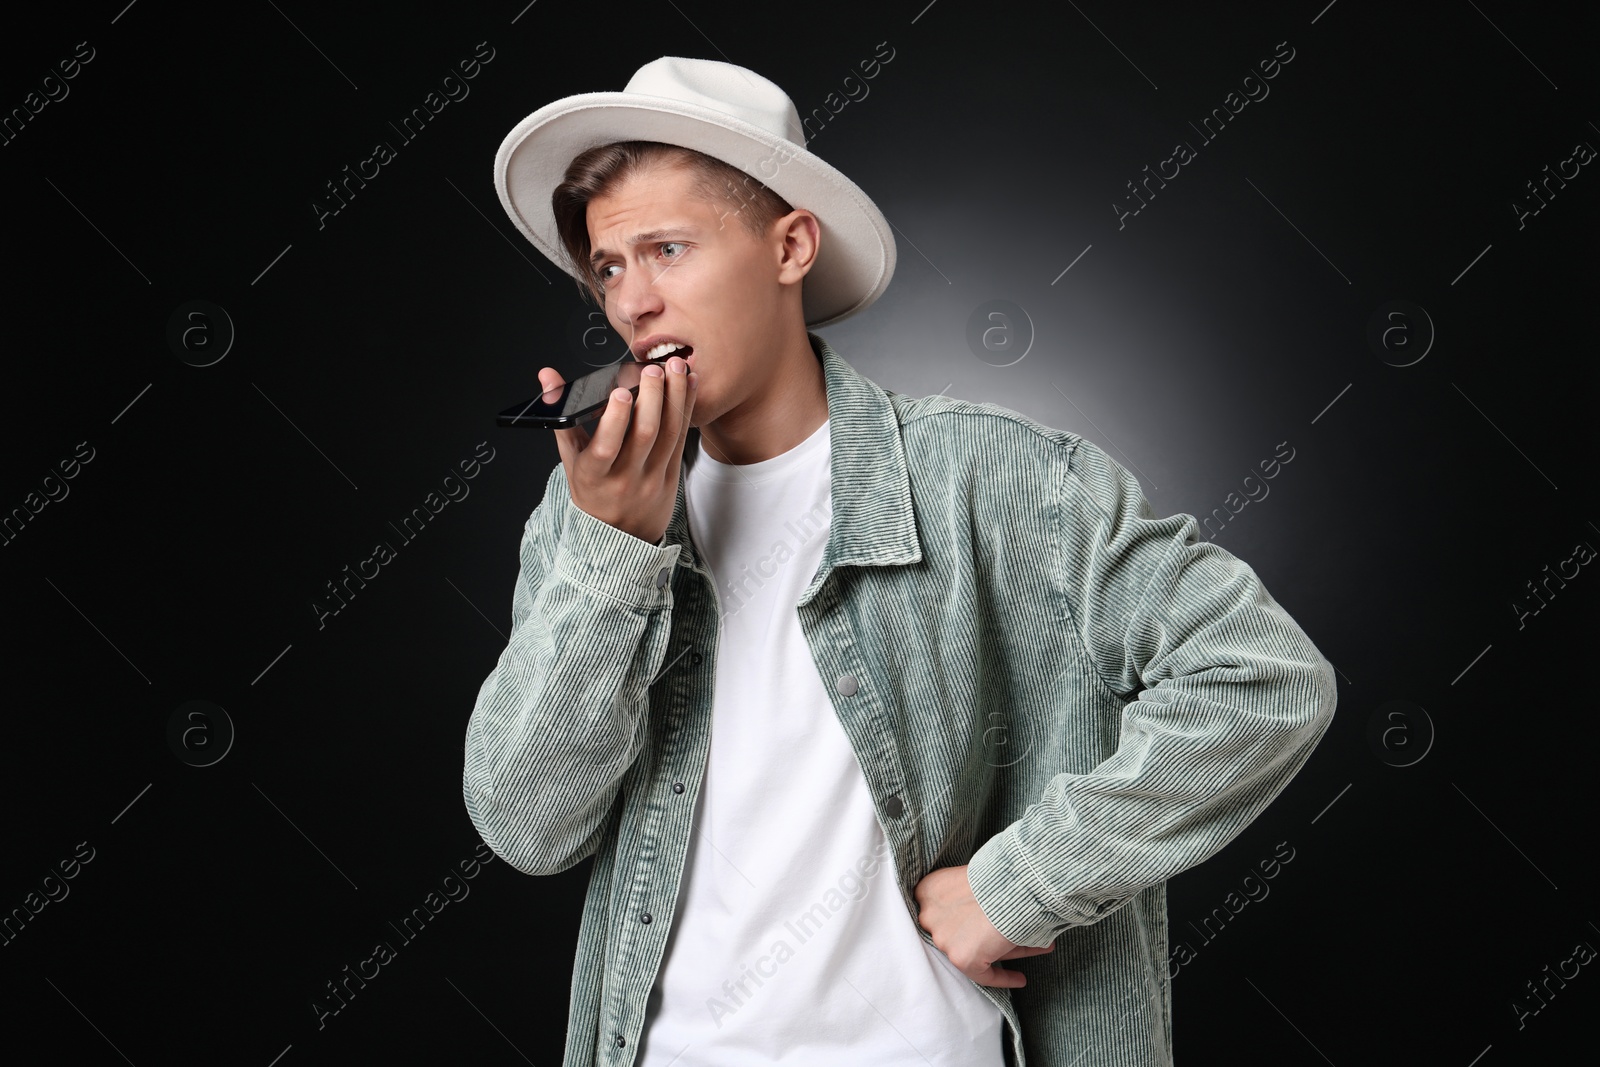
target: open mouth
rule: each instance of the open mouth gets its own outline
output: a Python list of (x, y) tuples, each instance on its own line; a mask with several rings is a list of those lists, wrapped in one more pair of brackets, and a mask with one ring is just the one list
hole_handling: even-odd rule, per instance
[(686, 360), (692, 355), (694, 350), (692, 346), (679, 345), (674, 342), (663, 342), (638, 357), (641, 362), (654, 363), (663, 363), (674, 354)]

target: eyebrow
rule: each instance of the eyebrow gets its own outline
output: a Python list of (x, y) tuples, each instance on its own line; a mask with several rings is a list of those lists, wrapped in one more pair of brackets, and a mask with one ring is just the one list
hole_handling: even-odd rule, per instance
[[(639, 244), (655, 242), (671, 238), (692, 236), (693, 230), (686, 227), (665, 228), (636, 234), (627, 240), (627, 244), (631, 247)], [(589, 261), (591, 267), (596, 266), (600, 260), (614, 254), (608, 249), (598, 249), (591, 254)]]

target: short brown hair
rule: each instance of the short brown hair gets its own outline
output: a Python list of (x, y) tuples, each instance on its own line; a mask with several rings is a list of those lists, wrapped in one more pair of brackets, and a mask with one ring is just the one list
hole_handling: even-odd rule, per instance
[(663, 163), (692, 171), (695, 177), (694, 190), (699, 197), (712, 204), (728, 203), (750, 233), (760, 237), (774, 220), (794, 210), (790, 204), (752, 176), (712, 156), (688, 148), (658, 142), (634, 140), (601, 145), (585, 150), (574, 158), (551, 198), (560, 241), (575, 268), (580, 292), (603, 307), (604, 297), (588, 264), (590, 249), (586, 212), (589, 200), (607, 193), (628, 176), (652, 164)]

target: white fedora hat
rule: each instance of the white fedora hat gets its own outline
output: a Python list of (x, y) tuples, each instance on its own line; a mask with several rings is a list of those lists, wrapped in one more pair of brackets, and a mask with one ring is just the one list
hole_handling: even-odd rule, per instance
[(896, 263), (896, 244), (886, 219), (866, 194), (845, 175), (804, 147), (805, 137), (794, 103), (776, 84), (754, 72), (731, 63), (668, 56), (640, 66), (623, 91), (572, 95), (544, 106), (518, 123), (503, 140), (495, 159), (495, 183), (503, 207), (518, 228), (539, 251), (573, 277), (582, 279), (567, 258), (557, 230), (550, 197), (575, 156), (592, 146), (627, 140), (657, 141), (693, 149), (723, 161), (756, 178), (795, 207), (811, 210), (819, 220), (822, 239), (815, 263), (803, 282), (803, 307), (807, 328), (836, 323), (870, 306), (887, 287)]

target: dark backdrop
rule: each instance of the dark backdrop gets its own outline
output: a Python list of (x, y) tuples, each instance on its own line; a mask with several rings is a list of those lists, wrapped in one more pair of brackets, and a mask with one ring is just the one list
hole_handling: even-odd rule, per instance
[[(861, 184), (898, 230), (899, 271), (876, 307), (824, 333), (859, 370), (891, 390), (993, 401), (1095, 440), (1136, 473), (1157, 511), (1206, 517), (1206, 535), (1247, 561), (1338, 668), (1341, 694), (1332, 731), (1280, 800), (1216, 857), (1171, 882), (1175, 1046), (1180, 1062), (1530, 1064), (1592, 1051), (1600, 922), (1593, 868), (1595, 690), (1575, 674), (1593, 661), (1600, 511), (1594, 500), (1593, 258), (1597, 226), (1595, 26), (1567, 5), (1153, 4), (862, 3), (718, 6), (692, 0), (645, 4), (211, 5), (114, 1), (8, 16), (0, 51), (0, 109), (24, 108), (0, 148), (6, 215), (1, 507), (14, 518), (0, 547), (7, 625), (4, 913), (35, 906), (0, 946), (9, 1046), (72, 1063), (559, 1062), (579, 907), (590, 864), (539, 880), (492, 861), (409, 943), (392, 929), (480, 848), (459, 796), (464, 728), (478, 688), (506, 642), (518, 539), (558, 454), (548, 435), (494, 427), (493, 413), (531, 393), (540, 364), (578, 365), (583, 308), (571, 283), (514, 232), (491, 186), (494, 149), (517, 120), (558, 95), (622, 87), (637, 65), (663, 54), (730, 59), (773, 77), (805, 112), (833, 103), (811, 146)], [(398, 956), (320, 1027), (312, 1001), (386, 938)], [(391, 127), (477, 51), (478, 75), (409, 143)], [(313, 604), (382, 539), (398, 554), (334, 615)], [(397, 154), (335, 214), (312, 206), (381, 139)], [(410, 542), (389, 527), (433, 493), (456, 495)], [(1293, 850), (1270, 882), (1245, 882), (1263, 860)], [(893, 54), (870, 81), (845, 81), (864, 59)]]

